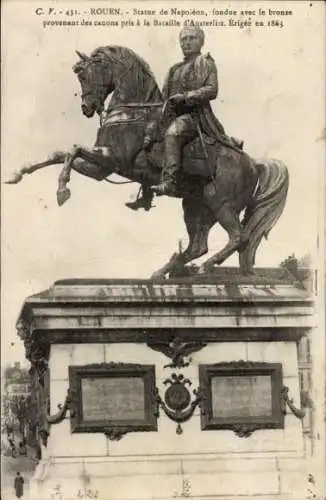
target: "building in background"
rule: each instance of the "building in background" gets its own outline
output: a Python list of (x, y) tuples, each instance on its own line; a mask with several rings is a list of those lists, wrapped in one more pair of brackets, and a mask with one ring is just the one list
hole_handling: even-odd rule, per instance
[(30, 433), (30, 423), (32, 415), (30, 411), (32, 398), (31, 393), (31, 378), (29, 374), (29, 370), (21, 368), (20, 362), (15, 362), (13, 366), (6, 367), (4, 373), (4, 380), (2, 402), (2, 435), (6, 438), (7, 444), (10, 447), (12, 455), (27, 455), (26, 443)]

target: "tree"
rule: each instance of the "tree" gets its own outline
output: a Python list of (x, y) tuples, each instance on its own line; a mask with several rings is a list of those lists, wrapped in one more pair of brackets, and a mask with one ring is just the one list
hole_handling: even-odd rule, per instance
[(280, 263), (280, 267), (284, 269), (289, 275), (289, 278), (293, 277), (296, 282), (296, 284), (309, 291), (313, 293), (313, 290), (316, 285), (316, 273), (312, 270), (311, 265), (311, 258), (309, 254), (305, 255), (298, 259), (293, 253)]
[(281, 262), (280, 267), (284, 268), (290, 272), (295, 278), (299, 279), (299, 272), (298, 274), (299, 264), (298, 260), (295, 256), (295, 254), (291, 254), (291, 255), (287, 257), (284, 261)]
[(13, 414), (16, 418), (19, 424), (19, 430), (22, 440), (25, 439), (25, 430), (27, 421), (28, 403), (28, 396), (19, 396), (13, 395), (10, 402), (10, 407)]
[(3, 414), (3, 427), (2, 431), (11, 449), (12, 455), (14, 456), (27, 454), (27, 450), (26, 446), (28, 441), (34, 442), (31, 438), (37, 415), (31, 390), (31, 379), (29, 370), (20, 367), (20, 363), (16, 362), (13, 366), (7, 366), (5, 370), (5, 392), (3, 398), (2, 412)]

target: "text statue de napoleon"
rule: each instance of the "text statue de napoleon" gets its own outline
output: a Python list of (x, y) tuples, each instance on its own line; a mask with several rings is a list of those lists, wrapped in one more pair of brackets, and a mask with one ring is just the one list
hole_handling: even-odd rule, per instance
[[(100, 126), (93, 151), (75, 146), (70, 153), (56, 152), (44, 162), (23, 167), (8, 183), (18, 183), (22, 177), (48, 165), (64, 163), (59, 179), (57, 198), (59, 206), (68, 200), (71, 193), (67, 187), (72, 169), (95, 180), (105, 180), (114, 173), (141, 184), (142, 194), (135, 202), (125, 204), (131, 209), (150, 209), (154, 194), (182, 198), (185, 222), (189, 237), (188, 247), (183, 251), (173, 255), (163, 267), (154, 273), (153, 277), (162, 277), (208, 252), (207, 242), (210, 229), (217, 222), (228, 232), (229, 239), (225, 247), (202, 264), (198, 272), (204, 275), (238, 250), (241, 273), (252, 273), (257, 249), (263, 237), (267, 235), (282, 214), (286, 200), (289, 182), (288, 170), (281, 161), (273, 160), (255, 161), (245, 152), (241, 141), (227, 135), (222, 125), (214, 115), (209, 102), (218, 96), (217, 68), (212, 55), (201, 52), (204, 42), (204, 33), (199, 27), (186, 27), (181, 32), (179, 38), (184, 60), (169, 69), (162, 93), (148, 65), (129, 48), (114, 46), (99, 47), (89, 56), (78, 52), (79, 60), (73, 68), (81, 85), (82, 113), (90, 119), (96, 112), (100, 117)], [(106, 110), (103, 105), (110, 94), (112, 98)], [(240, 214), (244, 209), (246, 214), (240, 220)]]

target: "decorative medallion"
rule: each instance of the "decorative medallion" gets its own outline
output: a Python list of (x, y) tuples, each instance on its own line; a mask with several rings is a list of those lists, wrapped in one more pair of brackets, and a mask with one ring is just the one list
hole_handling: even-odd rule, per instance
[(184, 379), (183, 375), (179, 375), (173, 374), (172, 379), (168, 379), (163, 383), (167, 383), (172, 384), (167, 389), (164, 396), (164, 399), (167, 406), (176, 411), (180, 411), (186, 409), (190, 403), (191, 399), (191, 396), (188, 389), (187, 390), (186, 385), (191, 385), (190, 379)]
[(169, 418), (178, 424), (175, 433), (180, 434), (183, 432), (180, 424), (190, 419), (199, 403), (200, 398), (196, 390), (192, 391), (196, 398), (191, 402), (191, 395), (187, 386), (193, 385), (189, 379), (185, 379), (182, 374), (177, 375), (173, 373), (170, 378), (164, 381), (165, 385), (170, 384), (164, 395), (164, 402), (162, 399), (157, 389), (157, 401), (160, 407)]

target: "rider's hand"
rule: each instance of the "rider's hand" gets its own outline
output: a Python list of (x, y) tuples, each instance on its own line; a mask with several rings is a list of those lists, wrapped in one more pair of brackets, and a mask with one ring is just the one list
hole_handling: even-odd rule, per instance
[(145, 137), (143, 144), (143, 149), (147, 152), (151, 150), (152, 142), (151, 138), (147, 137)]
[(185, 96), (183, 94), (179, 93), (179, 94), (172, 95), (169, 99), (172, 105), (177, 105), (186, 103), (185, 102)]

